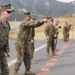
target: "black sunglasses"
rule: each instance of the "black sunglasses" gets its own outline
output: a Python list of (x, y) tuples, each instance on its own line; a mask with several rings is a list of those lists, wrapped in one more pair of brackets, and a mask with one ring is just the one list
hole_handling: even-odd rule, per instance
[(9, 14), (13, 12), (9, 11), (7, 11), (8, 14), (9, 12)]

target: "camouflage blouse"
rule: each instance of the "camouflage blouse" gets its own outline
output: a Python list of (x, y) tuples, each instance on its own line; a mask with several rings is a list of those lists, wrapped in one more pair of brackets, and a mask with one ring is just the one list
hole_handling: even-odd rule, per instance
[(9, 36), (10, 26), (8, 20), (6, 24), (7, 25), (3, 24), (3, 23), (0, 17), (0, 51), (1, 49), (5, 51), (5, 52), (9, 52)]

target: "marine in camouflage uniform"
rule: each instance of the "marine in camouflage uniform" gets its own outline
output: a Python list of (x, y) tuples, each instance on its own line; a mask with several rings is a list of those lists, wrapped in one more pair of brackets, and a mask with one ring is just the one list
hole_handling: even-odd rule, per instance
[(69, 38), (69, 32), (71, 28), (70, 27), (68, 23), (69, 22), (65, 22), (65, 24), (63, 28), (63, 38), (64, 42), (68, 42)]
[(51, 56), (50, 51), (50, 46), (52, 51), (52, 56), (53, 56), (57, 55), (55, 54), (55, 50), (54, 39), (55, 32), (55, 28), (53, 24), (53, 19), (50, 19), (49, 23), (48, 21), (48, 24), (45, 29), (45, 33), (47, 40), (47, 50), (46, 48), (47, 52), (47, 56)]
[(36, 75), (30, 71), (31, 66), (31, 62), (30, 51), (30, 39), (31, 41), (30, 34), (30, 28), (33, 27), (41, 26), (45, 21), (46, 20), (34, 21), (30, 21), (31, 17), (30, 12), (28, 12), (24, 14), (26, 15), (23, 17), (25, 17), (24, 20), (20, 25), (19, 31), (16, 44), (17, 56), (17, 60), (15, 64), (14, 73), (13, 75), (19, 75), (18, 71), (20, 66), (22, 63), (23, 60), (24, 62), (24, 64), (26, 68), (25, 75)]
[[(6, 5), (1, 5), (0, 10), (1, 14), (0, 15), (1, 15), (0, 20), (0, 63), (1, 75), (9, 75), (9, 69), (6, 56), (7, 54), (7, 57), (10, 57), (10, 55), (9, 51), (10, 53), (9, 48), (9, 36), (10, 26), (8, 21), (7, 21), (10, 17), (12, 13), (12, 12), (15, 10), (11, 9), (11, 4), (4, 4)], [(5, 56), (5, 54), (6, 54), (6, 55)]]
[(67, 41), (69, 41), (69, 39), (70, 33), (69, 33), (71, 29), (71, 24), (68, 24), (68, 30)]
[[(36, 64), (36, 62), (37, 61), (33, 60), (34, 51), (35, 47), (34, 43), (36, 41), (34, 40), (35, 34), (35, 27), (31, 27), (30, 30), (30, 39), (31, 37), (30, 44), (30, 48), (31, 60), (31, 64)], [(35, 22), (36, 18), (32, 18), (31, 21), (34, 20)]]
[(55, 46), (55, 50), (58, 51), (56, 48), (56, 47), (58, 40), (58, 33), (59, 35), (58, 29), (62, 27), (57, 25), (60, 23), (58, 22), (60, 21), (56, 20), (54, 25), (55, 27), (55, 32), (56, 36), (54, 40)]

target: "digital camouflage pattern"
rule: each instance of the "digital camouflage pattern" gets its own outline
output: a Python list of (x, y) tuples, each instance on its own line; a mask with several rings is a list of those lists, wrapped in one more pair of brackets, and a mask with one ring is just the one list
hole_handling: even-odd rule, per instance
[(7, 62), (7, 59), (5, 55), (6, 52), (9, 52), (9, 36), (10, 26), (7, 20), (7, 24), (5, 25), (3, 24), (1, 18), (0, 19), (0, 66), (2, 75), (9, 75), (9, 70)]
[(71, 30), (71, 26), (69, 25), (64, 25), (63, 30), (63, 38), (64, 42), (67, 42), (69, 38), (69, 31)]
[(71, 25), (68, 25), (68, 31), (67, 40), (69, 40), (69, 33), (70, 35), (69, 31), (71, 30)]
[(30, 40), (30, 49), (31, 59), (33, 59), (34, 49), (35, 45), (34, 47), (34, 39), (35, 33), (35, 29), (36, 28), (32, 27), (30, 29), (30, 37), (32, 41), (33, 39), (33, 44)]
[(35, 33), (35, 27), (31, 27), (30, 30), (30, 38), (33, 39), (34, 39)]
[(26, 68), (26, 70), (29, 70), (31, 66), (31, 62), (30, 51), (30, 39), (31, 41), (30, 32), (30, 28), (33, 27), (37, 27), (43, 24), (45, 22), (41, 21), (23, 21), (20, 25), (19, 31), (16, 44), (17, 56), (17, 61), (15, 65), (15, 70), (18, 71), (20, 66), (23, 60)]
[(9, 75), (9, 70), (7, 62), (7, 57), (6, 59), (5, 52), (3, 50), (2, 52), (0, 48), (0, 62), (1, 74), (4, 75)]
[(59, 27), (57, 23), (53, 26), (55, 26), (55, 32), (56, 36), (54, 40), (55, 48), (57, 51), (56, 46), (58, 41), (58, 37), (59, 31), (58, 32)]
[(53, 54), (55, 52), (54, 39), (55, 29), (54, 25), (47, 25), (45, 29), (45, 35), (48, 36), (49, 36), (49, 40), (47, 40), (47, 53), (50, 53), (49, 47), (50, 49), (50, 46)]
[(9, 36), (10, 26), (8, 22), (7, 21), (7, 25), (4, 25), (2, 22), (1, 17), (0, 19), (0, 48), (5, 48), (3, 49), (5, 52), (9, 52)]
[(32, 39), (30, 37), (30, 27), (37, 27), (42, 25), (43, 23), (43, 21), (23, 21), (21, 24), (19, 29), (18, 40), (23, 41)]

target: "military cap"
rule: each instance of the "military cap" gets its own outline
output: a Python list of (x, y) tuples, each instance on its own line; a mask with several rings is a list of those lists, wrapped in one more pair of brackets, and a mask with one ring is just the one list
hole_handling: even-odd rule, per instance
[(29, 12), (24, 12), (25, 15), (31, 15), (31, 13)]
[(53, 22), (55, 20), (52, 18), (50, 18), (50, 21)]
[(24, 15), (27, 16), (31, 17), (31, 13), (29, 12), (24, 12)]
[(67, 24), (69, 22), (64, 22)]
[(44, 18), (50, 19), (50, 17), (46, 17)]
[(14, 10), (12, 6), (10, 5), (12, 4), (4, 4), (0, 6), (0, 8), (7, 11), (14, 12)]
[(29, 12), (24, 12), (24, 15), (31, 15), (31, 13)]

